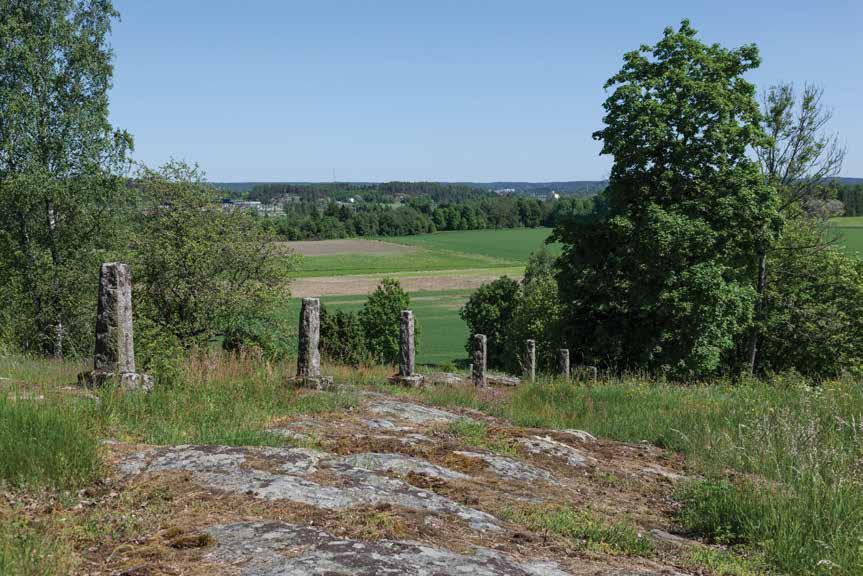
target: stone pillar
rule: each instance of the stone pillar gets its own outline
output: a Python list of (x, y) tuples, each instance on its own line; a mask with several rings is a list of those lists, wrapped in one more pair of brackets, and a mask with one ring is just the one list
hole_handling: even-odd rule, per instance
[(401, 312), (400, 333), (399, 375), (403, 377), (409, 377), (414, 375), (415, 365), (414, 321), (413, 314), (411, 310), (404, 310)]
[(122, 388), (150, 390), (154, 381), (150, 376), (136, 373), (134, 353), (132, 299), (132, 283), (131, 272), (127, 264), (115, 263), (103, 263), (100, 269), (95, 335), (94, 370), (78, 375), (79, 383), (90, 386), (100, 386), (111, 380), (117, 380)]
[(558, 371), (561, 376), (568, 380), (570, 377), (570, 355), (568, 349), (559, 349), (558, 354)]
[(536, 378), (536, 342), (532, 339), (528, 339), (526, 342), (526, 367), (525, 372), (531, 382), (534, 382)]
[(131, 273), (128, 266), (122, 263), (103, 263), (100, 270), (96, 325), (96, 339), (93, 370), (112, 373), (135, 372), (134, 346), (133, 341), (131, 290), (132, 286)]
[(472, 380), (475, 386), (484, 387), (487, 385), (486, 371), (487, 361), (487, 339), (485, 335), (481, 334), (477, 334), (473, 336), (473, 348), (472, 357), (473, 363), (472, 376)]
[(298, 343), (297, 378), (303, 380), (315, 380), (320, 378), (320, 355), (319, 350), (320, 328), (320, 300), (316, 298), (303, 298), (301, 308)]
[(425, 379), (423, 375), (415, 374), (415, 330), (413, 313), (409, 310), (402, 310), (400, 318), (400, 339), (399, 344), (400, 348), (399, 355), (398, 373), (389, 378), (390, 382), (414, 387), (422, 385)]

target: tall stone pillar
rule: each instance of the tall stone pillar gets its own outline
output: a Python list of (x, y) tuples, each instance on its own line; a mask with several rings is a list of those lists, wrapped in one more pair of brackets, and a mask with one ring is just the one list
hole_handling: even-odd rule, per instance
[(400, 329), (398, 374), (389, 378), (389, 382), (402, 384), (408, 386), (420, 386), (424, 381), (424, 376), (415, 373), (415, 329), (413, 313), (409, 310), (402, 310), (400, 318)]
[(408, 310), (401, 311), (400, 326), (400, 346), (399, 369), (399, 375), (403, 377), (414, 375), (415, 366), (414, 320), (412, 311)]
[(81, 384), (92, 386), (99, 386), (115, 378), (124, 389), (151, 389), (154, 380), (149, 376), (136, 373), (134, 352), (131, 272), (127, 264), (119, 263), (103, 263), (100, 269), (95, 335), (94, 368), (91, 372), (81, 373), (78, 378)]
[(570, 355), (568, 349), (559, 349), (558, 354), (558, 373), (563, 377), (568, 380), (570, 377)]
[(536, 342), (532, 339), (528, 339), (526, 342), (526, 367), (525, 372), (531, 382), (534, 382), (536, 378)]
[(487, 339), (485, 335), (481, 334), (477, 334), (473, 336), (473, 344), (472, 359), (473, 363), (472, 376), (472, 380), (475, 386), (482, 387), (487, 387), (486, 369), (487, 365)]
[(94, 362), (94, 370), (114, 373), (135, 372), (132, 305), (132, 282), (130, 268), (124, 263), (103, 263), (100, 270), (97, 308)]
[(297, 378), (307, 380), (320, 378), (320, 355), (319, 351), (320, 329), (320, 300), (316, 298), (302, 298), (299, 328), (297, 371)]

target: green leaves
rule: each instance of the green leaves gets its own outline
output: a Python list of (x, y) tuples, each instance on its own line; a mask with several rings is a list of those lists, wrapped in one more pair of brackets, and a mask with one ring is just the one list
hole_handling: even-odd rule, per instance
[(0, 231), (0, 293), (15, 305), (11, 329), (16, 347), (59, 355), (87, 353), (91, 348), (96, 276), (104, 251), (115, 246), (118, 215), (123, 211), (123, 182), (131, 136), (110, 126), (107, 94), (111, 84), (112, 54), (108, 43), (111, 21), (117, 15), (109, 1), (25, 0), (0, 3)]
[(615, 157), (607, 192), (608, 209), (602, 218), (584, 221), (569, 220), (555, 232), (565, 244), (558, 279), (564, 310), (564, 339), (588, 362), (619, 368), (656, 370), (678, 376), (702, 376), (719, 371), (751, 320), (754, 303), (753, 268), (756, 247), (772, 241), (779, 223), (775, 191), (764, 185), (748, 152), (763, 140), (753, 86), (741, 76), (759, 64), (758, 50), (750, 45), (731, 50), (701, 43), (687, 20), (676, 31), (668, 27), (659, 43), (625, 54), (623, 68), (605, 84), (613, 92), (604, 104), (606, 127), (593, 135), (603, 142), (603, 153)]
[(136, 312), (169, 334), (187, 348), (228, 333), (230, 343), (239, 343), (250, 338), (261, 346), (267, 338), (265, 326), (275, 321), (269, 313), (278, 302), (288, 297), (287, 281), (294, 259), (278, 253), (271, 234), (258, 224), (249, 213), (241, 211), (224, 212), (216, 201), (216, 191), (203, 182), (203, 176), (198, 169), (179, 162), (171, 162), (157, 172), (145, 170), (138, 181), (144, 203), (139, 212), (139, 227), (132, 243), (134, 260), (133, 271), (136, 283)]

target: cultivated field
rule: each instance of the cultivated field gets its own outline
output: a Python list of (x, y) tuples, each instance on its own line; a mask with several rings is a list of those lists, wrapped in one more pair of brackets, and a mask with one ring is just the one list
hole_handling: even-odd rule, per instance
[(324, 256), (354, 254), (389, 254), (408, 253), (415, 250), (410, 247), (402, 244), (366, 239), (334, 239), (332, 240), (278, 242), (280, 247), (291, 250), (303, 256)]
[[(483, 255), (489, 257), (515, 261), (525, 262), (530, 254), (541, 246), (551, 234), (551, 228), (523, 228), (521, 229), (486, 230), (457, 231), (403, 237), (392, 239), (394, 242), (431, 249)], [(549, 245), (549, 250), (554, 254), (559, 253), (560, 245)]]
[[(467, 327), (457, 314), (473, 289), (504, 275), (520, 278), (529, 255), (541, 247), (552, 231), (546, 228), (447, 232), (390, 239), (385, 241), (350, 240), (284, 243), (304, 255), (291, 293), (296, 297), (320, 296), (325, 306), (335, 309), (358, 310), (383, 277), (396, 277), (410, 294), (415, 315), (422, 334), (417, 359), (419, 363), (445, 365), (456, 363), (466, 357), (464, 346), (467, 335)], [(298, 304), (295, 299), (286, 311), (290, 319), (298, 314)], [(558, 253), (559, 247), (553, 245), (548, 248), (553, 253)]]

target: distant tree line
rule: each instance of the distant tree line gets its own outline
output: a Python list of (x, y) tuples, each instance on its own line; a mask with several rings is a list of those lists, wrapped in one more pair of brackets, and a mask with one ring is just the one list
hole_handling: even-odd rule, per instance
[(845, 216), (863, 216), (863, 184), (856, 184), (854, 185), (845, 185), (838, 188), (837, 199), (843, 203)]
[(324, 206), (317, 202), (294, 202), (283, 205), (284, 215), (274, 218), (262, 219), (262, 224), (270, 228), (280, 237), (287, 240), (314, 240), (369, 236), (401, 236), (442, 231), (554, 226), (565, 216), (590, 214), (593, 210), (594, 202), (592, 198), (568, 198), (546, 201), (531, 198), (501, 197), (495, 196), (452, 203), (438, 203), (433, 196), (424, 195), (410, 198), (405, 204), (396, 206), (367, 202), (349, 204), (332, 201)]
[(427, 197), (438, 203), (457, 203), (495, 196), (493, 192), (466, 185), (431, 182), (389, 182), (385, 183), (327, 183), (299, 184), (279, 183), (257, 184), (248, 193), (246, 199), (269, 204), (286, 196), (296, 196), (302, 201), (318, 201), (322, 200), (343, 201), (355, 200), (359, 202), (376, 203), (393, 203), (402, 199), (422, 196)]

